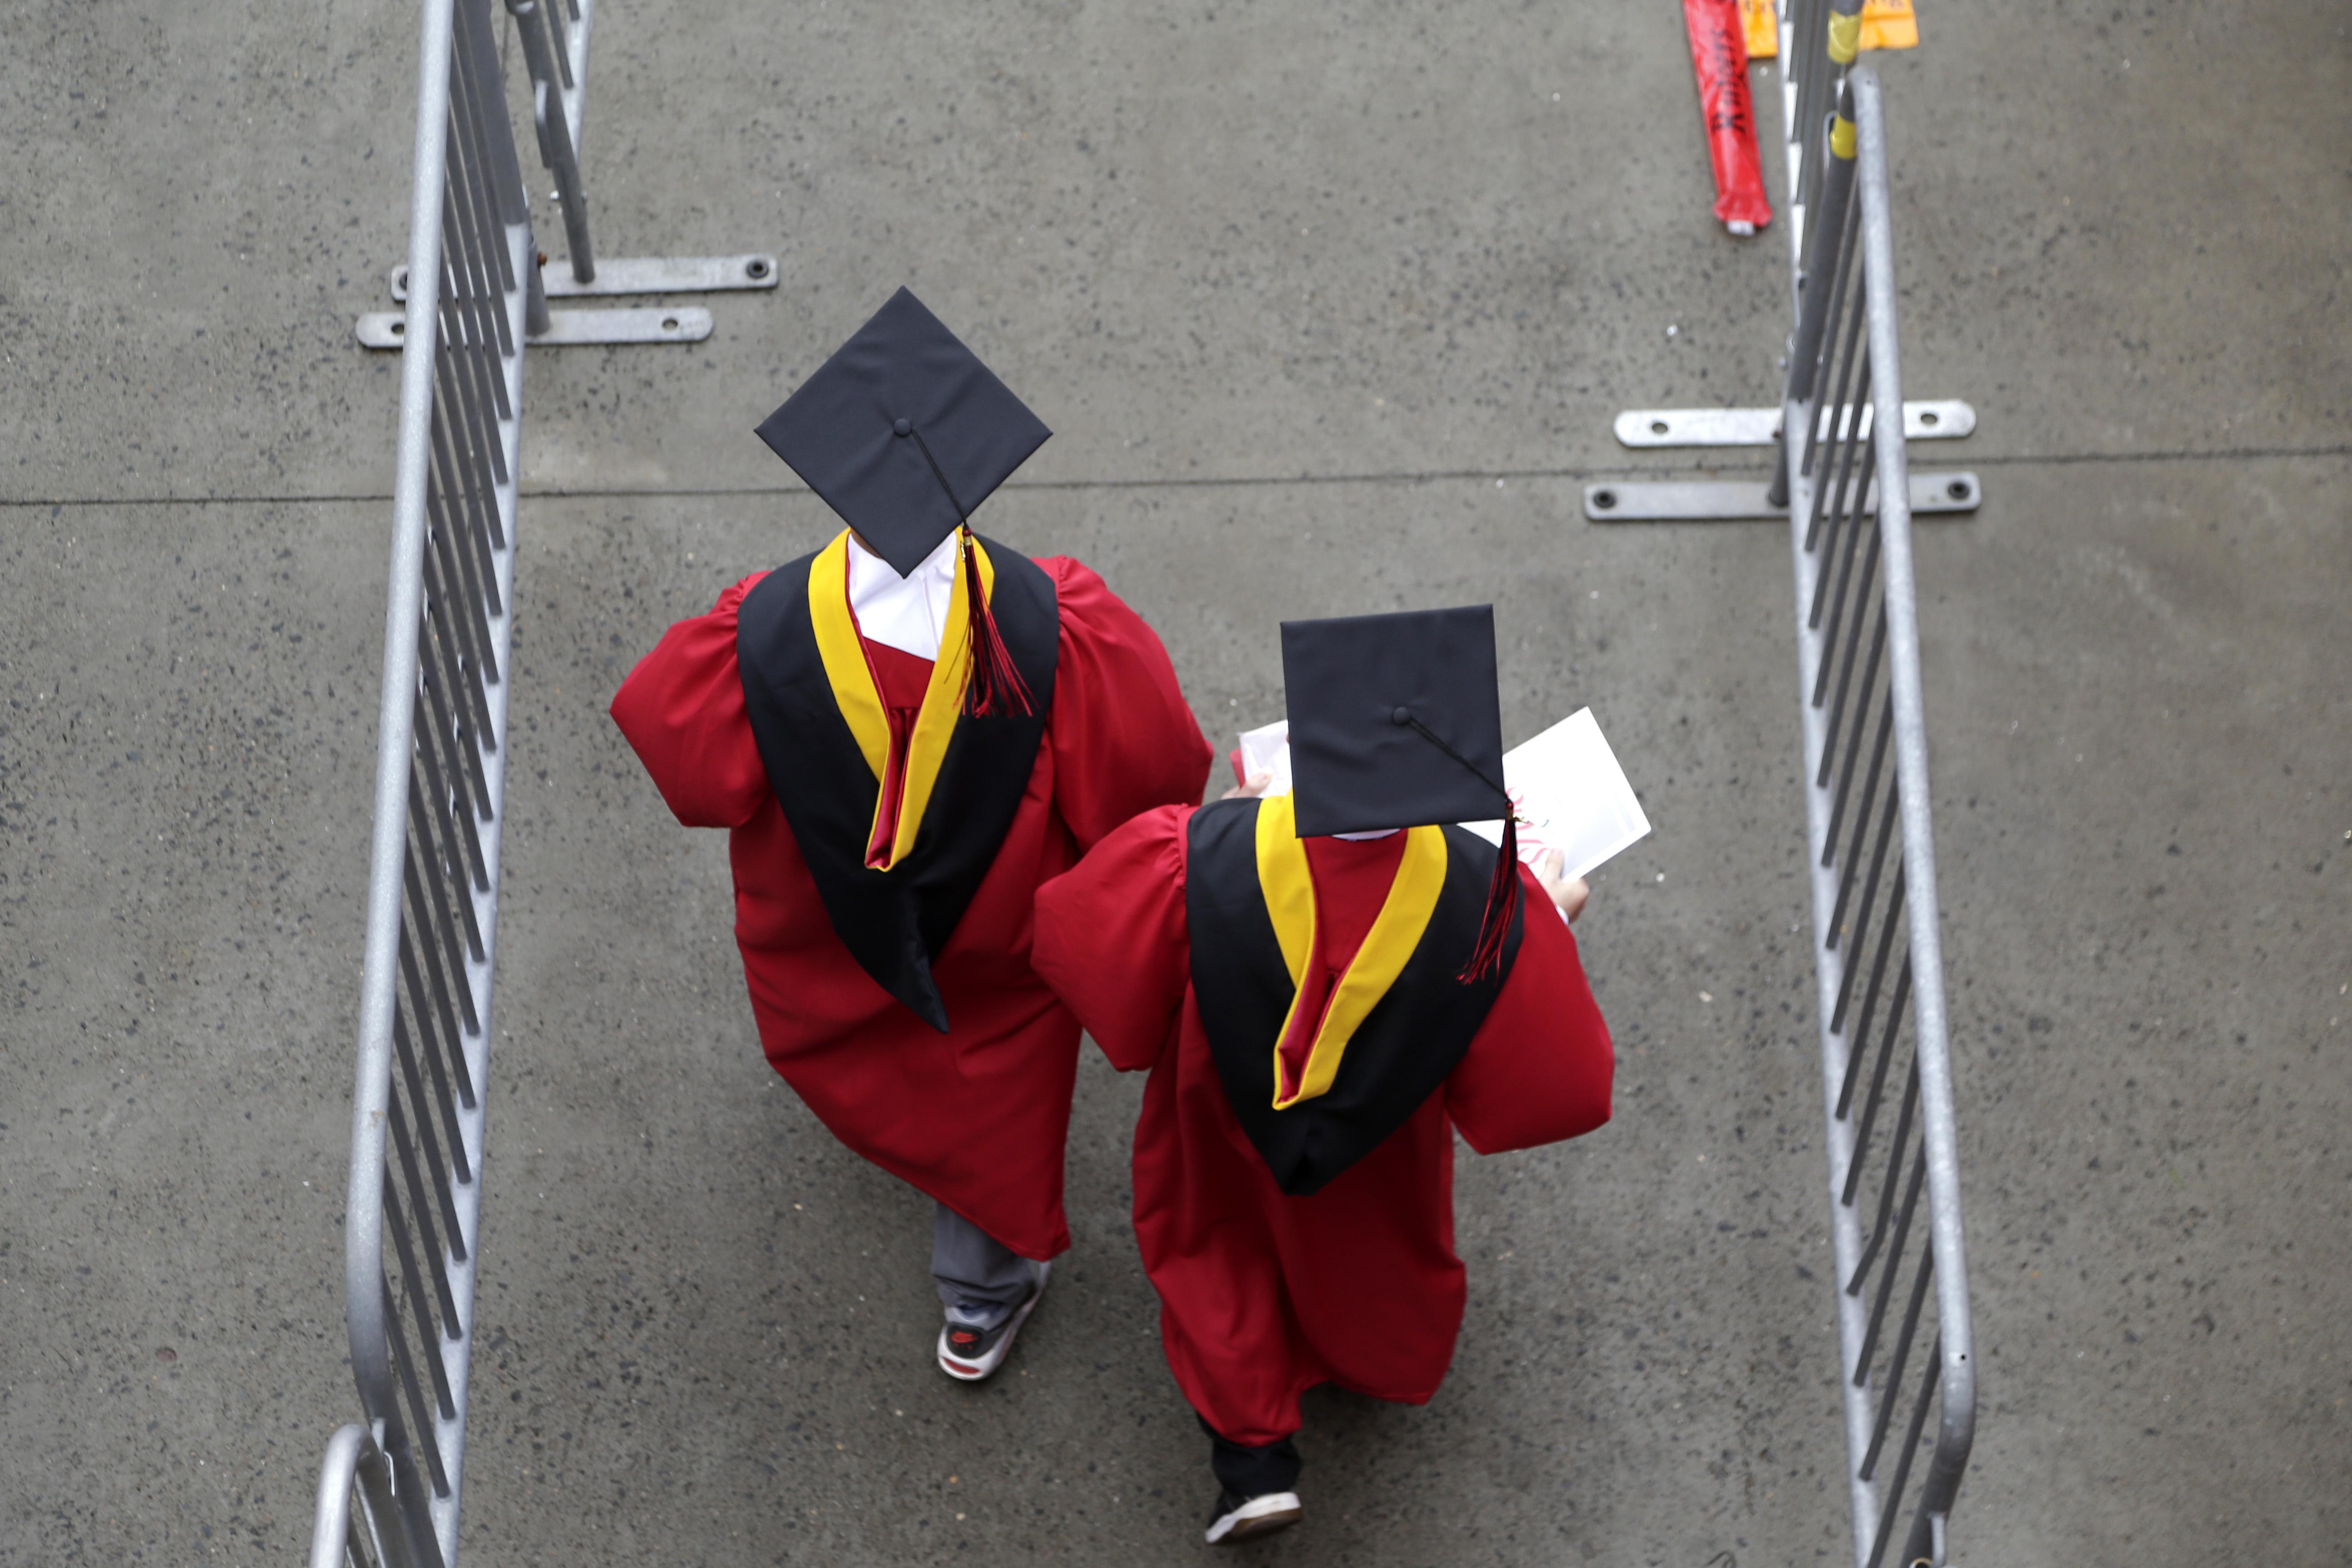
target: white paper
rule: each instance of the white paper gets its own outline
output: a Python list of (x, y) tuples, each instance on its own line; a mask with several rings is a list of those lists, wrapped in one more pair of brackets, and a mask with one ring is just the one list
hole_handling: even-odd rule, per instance
[[(1519, 858), (1529, 864), (1554, 848), (1564, 853), (1563, 874), (1573, 879), (1584, 876), (1652, 831), (1629, 783), (1589, 710), (1584, 708), (1506, 754), (1504, 784), (1521, 820), (1517, 837)], [(1499, 820), (1463, 824), (1465, 828), (1499, 846), (1502, 826)]]
[[(1506, 754), (1504, 782), (1522, 820), (1517, 838), (1520, 860), (1531, 864), (1555, 847), (1564, 854), (1564, 876), (1583, 877), (1647, 835), (1652, 827), (1589, 708), (1581, 710)], [(1239, 734), (1244, 774), (1270, 773), (1266, 795), (1286, 795), (1293, 789), (1286, 719)], [(1498, 819), (1461, 825), (1499, 846), (1502, 826)]]
[(1264, 793), (1267, 797), (1289, 794), (1293, 788), (1287, 732), (1288, 727), (1286, 719), (1239, 734), (1244, 780), (1261, 772), (1271, 774), (1271, 781)]

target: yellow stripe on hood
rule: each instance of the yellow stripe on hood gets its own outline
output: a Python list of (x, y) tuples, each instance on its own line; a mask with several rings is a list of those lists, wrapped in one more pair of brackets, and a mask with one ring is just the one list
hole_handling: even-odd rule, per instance
[[(849, 605), (847, 584), (848, 532), (845, 529), (811, 563), (808, 597), (815, 637), (835, 700), (877, 783), (876, 816), (866, 843), (880, 827), (889, 739), (888, 721)], [(883, 870), (892, 869), (911, 852), (961, 710), (971, 669), (970, 614), (965, 574), (958, 569), (953, 577), (949, 608), (937, 658), (910, 738), (898, 820), (891, 826), (891, 848)], [(992, 598), (994, 569), (984, 546), (972, 540), (984, 598)]]
[(1260, 889), (1294, 985), (1294, 1000), (1274, 1043), (1274, 1109), (1282, 1110), (1325, 1094), (1332, 1087), (1351, 1037), (1396, 980), (1424, 934), (1444, 879), (1448, 854), (1442, 828), (1433, 826), (1407, 829), (1403, 856), (1380, 911), (1360, 947), (1331, 992), (1296, 1091), (1286, 1094), (1281, 1047), (1292, 1033), (1308, 963), (1314, 960), (1317, 943), (1316, 898), (1304, 844), (1296, 834), (1292, 796), (1283, 795), (1260, 801), (1255, 834)]

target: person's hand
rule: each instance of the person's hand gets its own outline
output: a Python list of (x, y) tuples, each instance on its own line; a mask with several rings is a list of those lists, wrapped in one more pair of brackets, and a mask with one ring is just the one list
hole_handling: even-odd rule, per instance
[(1271, 772), (1258, 772), (1248, 775), (1244, 783), (1228, 789), (1220, 798), (1223, 800), (1241, 798), (1262, 798), (1271, 782)]
[(1589, 885), (1580, 878), (1564, 878), (1564, 854), (1556, 849), (1545, 852), (1534, 866), (1538, 880), (1565, 919), (1572, 923), (1584, 907), (1590, 896)]

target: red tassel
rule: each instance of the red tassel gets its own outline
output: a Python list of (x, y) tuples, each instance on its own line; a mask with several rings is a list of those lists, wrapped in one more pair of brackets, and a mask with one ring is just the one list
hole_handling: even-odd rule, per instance
[(971, 533), (968, 529), (963, 531), (962, 554), (969, 612), (968, 626), (971, 670), (962, 712), (968, 716), (1032, 716), (1034, 706), (1024, 680), (1002, 641), (984, 593)]
[(1507, 809), (1498, 855), (1491, 879), (1476, 943), (1469, 961), (1455, 978), (1464, 984), (1474, 984), (1499, 971), (1506, 937), (1517, 909), (1520, 892), (1515, 816)]

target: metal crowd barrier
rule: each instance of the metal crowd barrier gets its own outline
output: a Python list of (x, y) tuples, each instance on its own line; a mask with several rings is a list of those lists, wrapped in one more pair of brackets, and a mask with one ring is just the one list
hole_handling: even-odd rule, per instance
[[(547, 298), (646, 295), (775, 289), (781, 276), (774, 254), (596, 259), (581, 159), (590, 42), (596, 0), (506, 0), (530, 85), (533, 118), (541, 162), (556, 183), (551, 197), (559, 211), (569, 253), (564, 266), (541, 277), (546, 258), (534, 250), (525, 336), (534, 345), (684, 343), (707, 340), (714, 328), (709, 310), (698, 307), (656, 306), (550, 311)], [(357, 334), (365, 346), (386, 349), (401, 347), (402, 317), (396, 311), (362, 314)], [(389, 282), (394, 301), (406, 301), (410, 270), (406, 264), (393, 268)], [(504, 118), (503, 80), (492, 71), (485, 101)]]
[(445, 1568), (455, 1561), (464, 1452), (497, 915), (524, 331), (537, 280), (536, 247), (501, 84), (488, 0), (425, 0), (406, 308), (397, 332), (403, 353), (391, 565), (345, 1237), (347, 1329), (363, 1426), (344, 1428), (329, 1447), (312, 1567)]
[(1912, 473), (1907, 441), (1969, 434), (1975, 416), (1966, 404), (1902, 399), (1885, 114), (1875, 73), (1854, 65), (1862, 0), (1782, 0), (1780, 61), (1795, 328), (1779, 408), (1627, 411), (1617, 430), (1627, 446), (1773, 444), (1777, 465), (1769, 480), (1605, 482), (1586, 487), (1586, 517), (1613, 521), (1786, 517), (1792, 541), (1803, 700), (1801, 717), (1850, 1503), (1856, 1568), (1946, 1564), (1949, 1516), (1974, 1439), (1976, 1393), (1937, 915), (1911, 545), (1916, 513), (1973, 510), (1981, 494), (1973, 473)]
[(596, 261), (579, 161), (593, 0), (506, 0), (531, 85), (533, 118), (571, 249), (567, 268), (544, 277), (508, 107), (491, 0), (424, 0), (409, 258), (391, 279), (404, 310), (362, 316), (360, 342), (403, 353), (392, 558), (346, 1232), (346, 1320), (363, 1423), (339, 1431), (325, 1458), (312, 1568), (450, 1568), (457, 1552), (479, 1218), (479, 1183), (496, 932), (524, 347), (530, 343), (688, 342), (709, 335), (709, 311), (678, 308), (550, 311), (547, 296), (776, 288), (774, 255)]
[[(1946, 1563), (1948, 1520), (1974, 1437), (1975, 1385), (1938, 925), (1910, 531), (1913, 488), (1904, 436), (1884, 116), (1874, 73), (1857, 68), (1842, 82), (1817, 157), (1806, 164), (1815, 195), (1786, 392), (1779, 476), (1791, 527), (1803, 697), (1802, 727), (1839, 1324), (1855, 1563), (1878, 1568), (1901, 1528), (1901, 1564)], [(1937, 1421), (1924, 1468), (1918, 1464), (1931, 1413)]]

